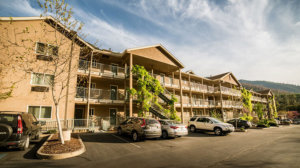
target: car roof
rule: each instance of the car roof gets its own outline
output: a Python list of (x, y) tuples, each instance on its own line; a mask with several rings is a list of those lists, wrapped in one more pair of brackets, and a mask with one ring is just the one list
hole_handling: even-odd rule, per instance
[(28, 112), (13, 111), (0, 111), (0, 114), (24, 114)]

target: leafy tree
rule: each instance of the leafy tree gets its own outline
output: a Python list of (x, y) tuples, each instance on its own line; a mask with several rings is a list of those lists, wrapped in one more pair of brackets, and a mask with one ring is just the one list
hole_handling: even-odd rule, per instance
[(255, 108), (255, 111), (260, 121), (261, 120), (264, 118), (264, 112), (265, 106), (263, 104), (259, 103), (257, 103), (254, 108)]

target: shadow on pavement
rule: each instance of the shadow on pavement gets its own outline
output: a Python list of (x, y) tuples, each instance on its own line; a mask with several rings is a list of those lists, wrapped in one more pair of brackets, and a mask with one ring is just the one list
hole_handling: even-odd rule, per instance
[[(80, 135), (80, 136), (83, 142), (91, 142), (108, 143), (129, 143), (116, 137), (113, 136), (119, 136), (114, 133), (83, 133), (81, 134)], [(127, 140), (127, 141), (131, 141), (129, 140), (125, 137), (120, 137)]]
[(47, 139), (49, 137), (47, 136), (44, 137), (39, 140), (41, 141), (35, 142), (31, 142), (31, 144), (34, 144), (33, 148), (31, 148), (28, 152), (27, 151), (23, 157), (26, 159), (38, 159), (36, 156), (36, 154), (38, 150)]

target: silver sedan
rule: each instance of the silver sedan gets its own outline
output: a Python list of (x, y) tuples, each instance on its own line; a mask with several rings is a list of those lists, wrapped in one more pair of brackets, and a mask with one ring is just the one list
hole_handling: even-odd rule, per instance
[(188, 135), (188, 131), (187, 126), (184, 125), (179, 123), (179, 122), (172, 120), (159, 120), (161, 124), (162, 132), (162, 138), (166, 138), (171, 137), (176, 138), (174, 137), (179, 137), (183, 136)]

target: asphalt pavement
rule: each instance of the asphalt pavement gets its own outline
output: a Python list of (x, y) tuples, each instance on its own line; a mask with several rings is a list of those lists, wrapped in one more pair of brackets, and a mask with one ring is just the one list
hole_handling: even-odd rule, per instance
[(119, 167), (125, 168), (128, 167), (153, 167), (157, 168), (170, 167), (186, 167), (190, 168), (197, 167), (207, 167), (211, 168), (220, 167), (224, 168), (231, 167), (236, 167), (243, 168), (254, 167), (287, 168), (300, 167), (300, 125), (293, 125), (291, 126), (273, 127), (261, 130), (255, 129), (251, 129), (246, 132), (236, 132), (232, 133), (227, 136), (216, 136), (211, 133), (191, 133), (185, 137), (164, 140), (162, 139), (150, 139), (140, 142), (133, 143), (129, 137), (121, 137), (112, 133), (91, 133), (81, 134), (81, 137), (86, 147), (87, 151), (83, 154), (76, 157), (63, 160), (40, 160), (35, 157), (35, 153), (40, 145), (38, 142), (30, 145), (30, 149), (26, 151), (0, 149), (0, 168), (10, 167), (14, 168), (25, 167), (82, 167), (86, 168), (91, 167), (99, 167), (103, 168), (110, 167), (114, 168)]

